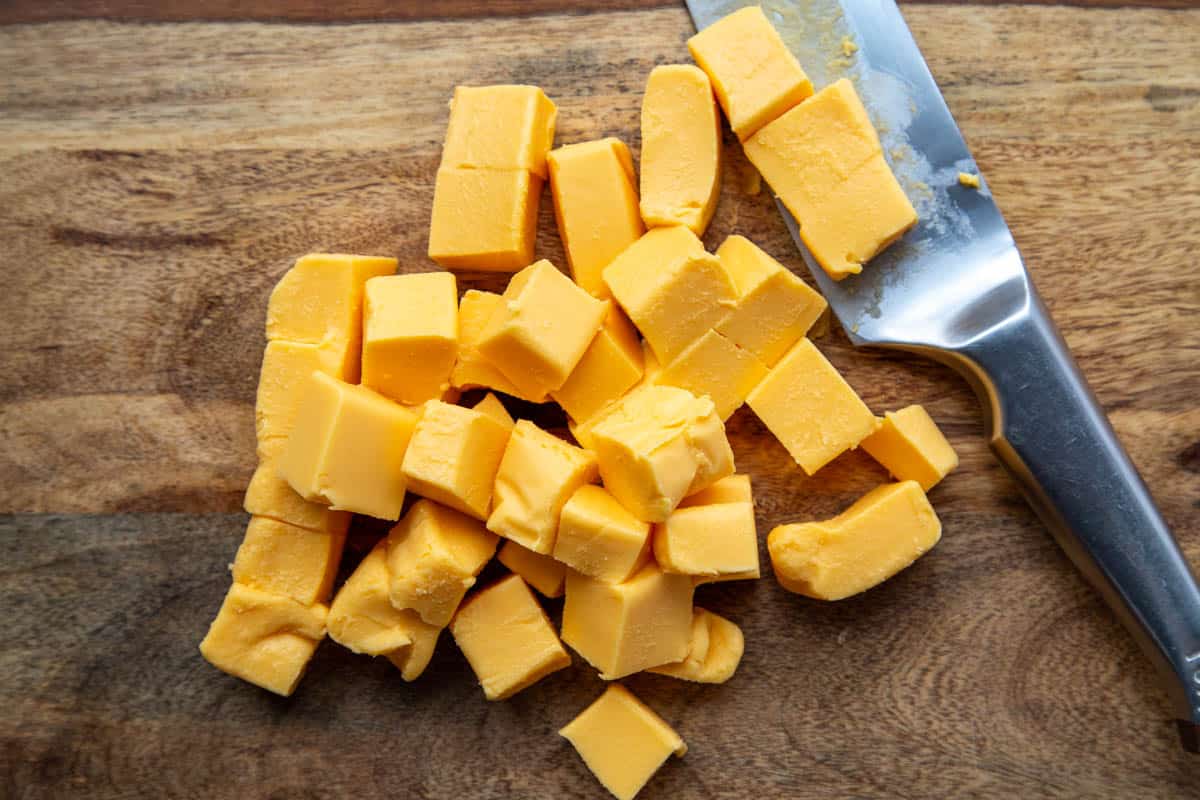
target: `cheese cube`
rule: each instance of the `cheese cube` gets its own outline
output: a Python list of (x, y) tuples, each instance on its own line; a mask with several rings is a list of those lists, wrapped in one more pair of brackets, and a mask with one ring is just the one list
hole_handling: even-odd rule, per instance
[(610, 138), (559, 147), (548, 155), (548, 163), (557, 224), (572, 275), (579, 286), (594, 296), (605, 298), (609, 291), (602, 278), (602, 271), (617, 254), (640, 237), (644, 230), (639, 211), (632, 158), (625, 144), (618, 139)]
[[(331, 344), (310, 344), (275, 340), (268, 342), (264, 352), (255, 401), (255, 421), (258, 457), (264, 461), (276, 460), (285, 448), (287, 439), (294, 427), (303, 388), (312, 372), (320, 372), (341, 380), (350, 380), (350, 375), (338, 350)], [(357, 373), (357, 356), (354, 370)]]
[(353, 383), (359, 380), (364, 285), (369, 278), (395, 273), (398, 261), (393, 258), (337, 254), (310, 254), (299, 259), (274, 287), (268, 303), (266, 329), (267, 340), (326, 345), (336, 356), (339, 366), (332, 374)]
[(220, 670), (282, 696), (289, 696), (293, 693), (318, 645), (325, 635), (328, 607), (319, 604), (305, 605), (287, 597), (233, 583), (216, 617), (200, 645), (202, 656)]
[(580, 572), (603, 581), (618, 583), (626, 580), (638, 571), (648, 560), (650, 551), (649, 544), (650, 526), (634, 517), (605, 489), (599, 486), (586, 485), (577, 489), (562, 509), (557, 538), (554, 548), (554, 558)]
[(735, 673), (744, 652), (744, 637), (741, 630), (735, 623), (697, 606), (693, 612), (692, 636), (688, 655), (683, 661), (651, 668), (649, 672), (701, 683), (724, 683)]
[(551, 395), (574, 420), (587, 420), (631, 389), (642, 377), (644, 360), (642, 346), (635, 329), (618, 307), (611, 306), (605, 322), (564, 384)]
[(448, 269), (514, 272), (533, 262), (538, 211), (543, 179), (526, 170), (494, 170), (440, 167), (436, 176), (429, 238), (428, 255), (435, 262)]
[(387, 542), (381, 539), (372, 549), (338, 591), (329, 612), (328, 625), (330, 638), (355, 653), (386, 657), (401, 671), (403, 680), (414, 681), (425, 669), (432, 657), (442, 627), (425, 624), (415, 610), (392, 607), (389, 598), (389, 575), (386, 562)]
[(676, 510), (663, 522), (655, 526), (652, 541), (656, 561), (664, 571), (691, 575), (759, 577), (758, 543), (753, 504), (744, 502), (692, 506)]
[(662, 522), (686, 495), (704, 488), (734, 471), (733, 456), (720, 419), (711, 400), (696, 397), (686, 390), (665, 386), (650, 386), (629, 395), (596, 422), (587, 435), (596, 455), (604, 485), (635, 517), (648, 522)]
[(714, 483), (703, 490), (689, 495), (679, 504), (679, 508), (685, 508), (695, 506), (742, 502), (753, 504), (750, 476), (743, 474), (735, 474), (724, 478)]
[(479, 87), (456, 86), (450, 105), (450, 115), (441, 162), (442, 167), (500, 170), (528, 170), (544, 179), (546, 175), (546, 157), (554, 138), (557, 111), (555, 105), (538, 87), (519, 85), (494, 85)]
[(716, 331), (755, 356), (768, 367), (773, 366), (812, 326), (829, 305), (821, 295), (747, 239), (734, 235), (726, 238), (716, 253), (723, 267), (733, 280), (738, 296), (735, 307), (716, 327)]
[(883, 157), (879, 139), (851, 81), (842, 78), (768, 125), (744, 143), (745, 153), (800, 224), (800, 235), (820, 265), (835, 281), (860, 272), (864, 264), (916, 223), (918, 217)]
[(493, 495), (493, 510), (487, 521), (487, 528), (540, 554), (549, 554), (553, 550), (562, 508), (570, 496), (582, 485), (594, 482), (597, 476), (596, 458), (587, 451), (573, 446), (542, 430), (529, 421), (521, 420), (515, 424), (497, 474)]
[(395, 608), (415, 610), (426, 624), (441, 627), (447, 625), (466, 593), (496, 551), (497, 539), (482, 523), (424, 498), (413, 505), (398, 525), (392, 528), (386, 538), (390, 601)]
[(532, 587), (547, 598), (561, 597), (564, 592), (566, 573), (566, 565), (550, 556), (536, 553), (520, 545), (514, 541), (506, 541), (499, 551), (498, 560), (513, 572), (519, 575)]
[(590, 296), (545, 259), (526, 268), (513, 277), (477, 343), (478, 350), (527, 396), (538, 396), (559, 389), (579, 362), (602, 325), (608, 312), (608, 304)]
[(659, 65), (652, 70), (647, 81), (641, 109), (641, 217), (648, 227), (683, 225), (702, 237), (715, 210), (719, 196), (722, 155), (720, 121), (709, 78), (702, 70), (690, 65)]
[(450, 374), (456, 360), (458, 332), (458, 303), (455, 276), (446, 272), (431, 272), (377, 277), (368, 281), (365, 288), (362, 384), (406, 405), (417, 405), (427, 400), (440, 397), (449, 387)]
[(421, 416), (416, 424), (402, 464), (409, 490), (481, 520), (486, 520), (489, 514), (495, 477), (512, 428), (512, 422), (504, 423), (480, 411), (432, 400), (424, 404)]
[(607, 790), (619, 800), (632, 800), (672, 753), (681, 758), (688, 749), (679, 736), (668, 724), (621, 685), (613, 684), (592, 704), (560, 731), (560, 735), (570, 741), (590, 770)]
[(549, 674), (570, 665), (571, 660), (534, 595), (519, 575), (510, 575), (474, 595), (456, 614), (450, 626), (451, 633), (479, 680), (487, 700), (503, 700), (526, 688)]
[(905, 481), (877, 487), (862, 497), (843, 513), (827, 521), (780, 525), (768, 535), (768, 548), (776, 576), (784, 589), (816, 599), (839, 600), (870, 589), (909, 566), (938, 542), (941, 534), (941, 523), (917, 481)]
[(810, 96), (813, 90), (812, 84), (796, 59), (758, 6), (747, 6), (723, 18), (690, 38), (688, 44), (691, 55), (710, 78), (717, 96), (733, 130), (743, 141), (761, 127)]
[(244, 510), (251, 515), (271, 518), (305, 529), (332, 533), (345, 534), (350, 522), (351, 516), (348, 512), (331, 510), (327, 505), (310, 502), (299, 496), (283, 478), (278, 476), (276, 462), (261, 462), (253, 474), (244, 499)]
[(914, 480), (927, 492), (958, 465), (958, 456), (926, 410), (920, 405), (911, 405), (896, 412), (887, 412), (878, 430), (862, 441), (861, 446), (899, 481)]
[(536, 396), (527, 396), (514, 384), (478, 350), (478, 343), (492, 315), (503, 302), (501, 295), (475, 290), (468, 290), (462, 296), (459, 307), (459, 342), (457, 360), (451, 374), (451, 384), (460, 389), (489, 388), (535, 403), (545, 402), (548, 398), (544, 392)]
[(351, 511), (385, 519), (398, 520), (405, 493), (405, 478), (401, 468), (405, 452), (416, 421), (416, 415), (408, 409), (364, 387), (344, 383), (319, 373), (314, 373), (302, 389), (296, 424), (278, 465), (280, 475), (306, 500), (328, 503), (333, 509)]
[(719, 417), (725, 421), (743, 404), (747, 395), (768, 373), (768, 369), (751, 351), (743, 349), (715, 330), (708, 330), (654, 377), (655, 383), (686, 389), (697, 396), (707, 396), (714, 404)]
[(477, 412), (485, 415), (511, 432), (514, 422), (504, 405), (493, 393), (490, 392), (472, 408)]
[(690, 638), (693, 583), (689, 576), (666, 573), (650, 562), (626, 582), (615, 584), (595, 579), (577, 572), (568, 573), (562, 625), (562, 639), (600, 671), (602, 679), (614, 680), (650, 667), (686, 658)]
[(748, 404), (807, 474), (811, 475), (844, 451), (855, 447), (876, 429), (876, 420), (872, 413), (837, 371), (808, 339), (801, 339), (772, 369), (770, 373), (747, 397)]
[(652, 229), (616, 257), (604, 271), (604, 278), (614, 297), (650, 344), (660, 363), (667, 364), (710, 328), (717, 324), (735, 305), (736, 293), (732, 283), (716, 257), (705, 252), (701, 243), (689, 229), (681, 226)]
[(346, 532), (325, 532), (308, 530), (264, 517), (252, 517), (232, 567), (233, 581), (263, 591), (286, 596), (304, 605), (328, 601), (341, 558)]

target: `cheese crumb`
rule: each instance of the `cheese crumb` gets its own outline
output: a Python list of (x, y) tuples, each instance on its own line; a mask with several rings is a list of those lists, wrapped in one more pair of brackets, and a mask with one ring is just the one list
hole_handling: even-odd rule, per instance
[(958, 182), (963, 186), (978, 189), (981, 187), (979, 176), (975, 174), (963, 172), (958, 172)]

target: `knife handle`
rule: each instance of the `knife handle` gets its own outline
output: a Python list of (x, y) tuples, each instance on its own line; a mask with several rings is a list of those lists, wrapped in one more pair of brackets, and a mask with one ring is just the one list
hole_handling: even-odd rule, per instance
[(959, 349), (953, 364), (966, 374), (984, 402), (992, 449), (1017, 480), (1027, 498), (1072, 561), (1101, 594), (1163, 674), (1185, 749), (1200, 753), (1200, 587), (1144, 483), (1117, 438), (1032, 285), (1026, 304), (1009, 318)]

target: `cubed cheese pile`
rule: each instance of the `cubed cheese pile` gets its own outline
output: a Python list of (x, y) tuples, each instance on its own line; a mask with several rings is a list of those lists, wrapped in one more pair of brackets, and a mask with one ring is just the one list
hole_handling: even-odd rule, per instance
[[(878, 419), (806, 335), (828, 308), (820, 295), (747, 238), (733, 234), (711, 253), (700, 240), (717, 207), (722, 163), (719, 104), (752, 160), (800, 221), (805, 241), (833, 277), (851, 273), (915, 221), (851, 84), (842, 81), (817, 93), (759, 9), (749, 8), (727, 17), (688, 43), (699, 66), (661, 65), (649, 75), (642, 110), (640, 171), (625, 144), (616, 137), (553, 147), (557, 108), (539, 88), (524, 86), (459, 87), (455, 92), (433, 203), (428, 255), (445, 268), (514, 272), (503, 294), (460, 289), (452, 272), (397, 272), (395, 259), (345, 255), (306, 255), (280, 280), (270, 298), (256, 413), (259, 464), (244, 501), (251, 520), (232, 566), (233, 584), (200, 649), (216, 667), (279, 694), (290, 695), (324, 635), (356, 653), (387, 657), (409, 682), (425, 670), (446, 627), (490, 700), (503, 700), (572, 663), (568, 647), (608, 681), (645, 671), (701, 683), (722, 683), (735, 675), (744, 650), (738, 625), (695, 604), (698, 586), (761, 576), (751, 476), (737, 473), (724, 422), (746, 403), (809, 475), (860, 444), (899, 480), (871, 491), (835, 519), (779, 526), (767, 539), (777, 580), (790, 591), (831, 601), (865, 591), (904, 568), (936, 543), (942, 529), (925, 495), (958, 461), (924, 408), (914, 405)], [(631, 799), (667, 758), (688, 748), (670, 726), (616, 682), (561, 732), (615, 797)], [(396, 522), (334, 592), (351, 513)], [(547, 178), (570, 275), (534, 254), (538, 197)], [(571, 437), (511, 416), (502, 395), (534, 403), (556, 402), (567, 412)], [(479, 589), (475, 582), (495, 556), (507, 573)], [(557, 630), (537, 597), (564, 598)]]

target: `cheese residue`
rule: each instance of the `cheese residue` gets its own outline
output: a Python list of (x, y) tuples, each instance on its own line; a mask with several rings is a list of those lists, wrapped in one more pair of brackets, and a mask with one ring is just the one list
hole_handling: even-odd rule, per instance
[(979, 189), (981, 186), (979, 175), (965, 172), (958, 172), (958, 181), (961, 186)]

